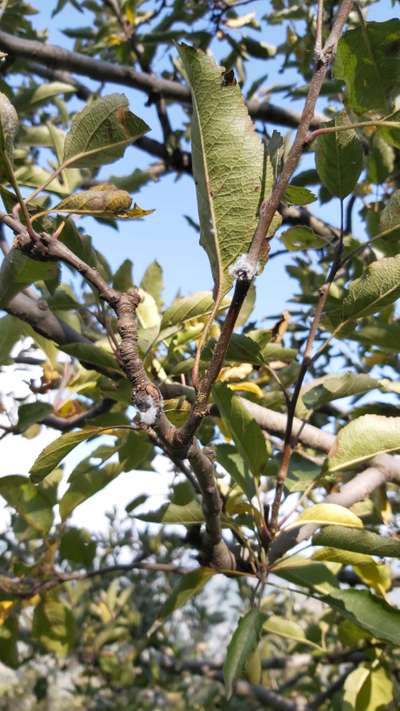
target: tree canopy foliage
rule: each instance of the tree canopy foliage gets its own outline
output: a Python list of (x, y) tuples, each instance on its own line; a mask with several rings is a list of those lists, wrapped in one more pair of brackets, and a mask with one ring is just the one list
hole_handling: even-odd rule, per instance
[[(14, 392), (2, 398), (0, 436), (12, 446), (26, 446), (46, 429), (55, 435), (27, 470), (0, 476), (0, 494), (11, 514), (0, 540), (0, 683), (4, 690), (0, 708), (169, 709), (250, 709), (375, 711), (400, 708), (400, 618), (395, 560), (399, 555), (400, 418), (397, 405), (400, 326), (395, 304), (400, 292), (400, 226), (399, 167), (400, 21), (378, 2), (257, 0), (59, 0), (53, 3), (53, 23), (64, 22), (70, 10), (81, 12), (82, 26), (64, 27), (65, 47), (54, 46), (35, 22), (35, 7), (24, 1), (4, 0), (0, 4), (0, 248), (0, 361), (2, 370), (27, 385), (22, 398)], [(157, 204), (141, 206), (140, 189), (168, 175), (193, 175), (199, 219), (188, 219), (187, 239), (201, 242), (211, 269), (203, 289), (165, 303), (162, 267), (156, 254), (138, 283), (128, 254), (115, 272), (96, 245), (96, 230), (117, 230), (128, 220), (133, 244), (137, 219), (149, 220)], [(107, 534), (74, 525), (73, 511), (123, 473), (132, 471), (132, 498), (122, 519), (110, 513)], [(286, 311), (276, 314), (272, 285), (264, 322), (253, 317), (258, 283), (273, 284), (275, 264), (284, 257), (291, 296)], [(170, 464), (170, 497), (156, 510), (148, 510), (147, 495), (135, 495), (135, 479), (157, 467), (157, 454)], [(113, 166), (129, 149), (133, 165), (124, 176), (113, 177)], [(138, 149), (150, 157), (147, 169), (134, 167)], [(132, 88), (144, 99), (133, 107), (127, 95)], [(176, 289), (186, 264), (176, 262)], [(382, 12), (379, 21), (368, 19), (375, 10)], [(166, 223), (165, 239), (174, 247)]]

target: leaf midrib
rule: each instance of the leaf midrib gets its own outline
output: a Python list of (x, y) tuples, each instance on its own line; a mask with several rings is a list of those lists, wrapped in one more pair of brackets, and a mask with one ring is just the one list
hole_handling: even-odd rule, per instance
[(218, 273), (218, 294), (216, 300), (217, 302), (221, 295), (220, 295), (223, 276), (221, 266), (221, 257), (217, 235), (218, 235), (218, 231), (216, 217), (213, 202), (210, 195), (210, 190), (209, 173), (207, 159), (207, 153), (203, 137), (203, 128), (200, 119), (200, 114), (197, 100), (194, 92), (192, 92), (192, 97), (193, 105), (196, 115), (196, 119), (199, 131), (199, 135), (201, 144), (201, 158), (203, 166), (206, 185), (207, 199), (210, 209), (212, 224), (212, 237), (217, 257)]

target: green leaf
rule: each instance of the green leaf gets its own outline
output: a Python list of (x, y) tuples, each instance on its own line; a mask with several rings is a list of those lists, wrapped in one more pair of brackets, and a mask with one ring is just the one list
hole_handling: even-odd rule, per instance
[(10, 355), (13, 348), (16, 343), (23, 335), (23, 326), (20, 320), (9, 315), (0, 318), (0, 364), (5, 365), (12, 362)]
[(105, 427), (88, 427), (76, 432), (69, 432), (60, 436), (46, 447), (36, 459), (31, 469), (30, 474), (32, 481), (37, 482), (45, 478), (62, 460), (69, 452), (82, 442), (93, 437), (103, 434), (115, 434), (115, 432), (109, 428)]
[(12, 475), (0, 478), (0, 494), (7, 502), (11, 506), (16, 510), (29, 525), (42, 536), (47, 536), (53, 523), (53, 514), (51, 505), (48, 498), (26, 477), (17, 475)]
[[(229, 290), (233, 279), (228, 270), (240, 255), (246, 254), (252, 240), (257, 223), (260, 203), (270, 194), (273, 178), (272, 167), (260, 139), (255, 131), (237, 83), (227, 82), (223, 67), (217, 66), (212, 58), (203, 52), (181, 44), (178, 49), (191, 87), (193, 104), (192, 143), (193, 170), (196, 186), (201, 232), (200, 242), (208, 256), (213, 274), (215, 294), (224, 294)], [(272, 234), (278, 225), (276, 221), (270, 232)]]
[(400, 417), (387, 417), (379, 415), (365, 415), (352, 421), (340, 430), (337, 436), (336, 441), (329, 455), (327, 462), (327, 469), (331, 473), (345, 469), (353, 468), (379, 454), (384, 453), (400, 451)]
[[(354, 129), (349, 129), (321, 135), (316, 139), (315, 152), (316, 167), (322, 183), (333, 196), (344, 198), (353, 191), (362, 169), (363, 154), (361, 144)], [(339, 127), (351, 124), (345, 112), (336, 116), (332, 126)]]
[(129, 288), (133, 287), (133, 278), (132, 274), (133, 268), (133, 262), (129, 259), (125, 259), (115, 273), (113, 277), (113, 287), (119, 291), (126, 292)]
[(366, 554), (383, 557), (389, 557), (400, 558), (400, 539), (385, 537), (371, 531), (351, 529), (339, 526), (327, 526), (322, 529), (313, 536), (312, 544), (320, 546), (331, 546), (335, 548)]
[(298, 225), (290, 228), (280, 235), (279, 238), (288, 250), (293, 251), (315, 248), (319, 248), (326, 245), (327, 241), (316, 235), (310, 227)]
[(53, 407), (47, 403), (38, 401), (38, 402), (20, 405), (18, 412), (18, 419), (17, 428), (18, 432), (23, 432), (33, 424), (40, 421), (53, 411)]
[(375, 132), (372, 138), (367, 158), (367, 167), (369, 180), (377, 185), (383, 183), (393, 171), (395, 162), (395, 152), (393, 148), (384, 138), (379, 132)]
[(14, 148), (14, 139), (18, 128), (19, 122), (17, 112), (5, 94), (0, 92), (0, 152), (3, 156), (5, 155), (11, 163), (13, 162)]
[(236, 447), (228, 444), (220, 444), (216, 446), (217, 460), (231, 476), (234, 481), (247, 496), (250, 501), (255, 494), (255, 484), (254, 479), (251, 475), (245, 462), (239, 453)]
[(313, 588), (317, 591), (322, 592), (330, 592), (339, 585), (336, 578), (330, 570), (327, 565), (298, 556), (291, 556), (291, 557), (278, 562), (272, 566), (271, 572), (293, 584), (309, 588)]
[(0, 307), (5, 307), (14, 296), (26, 287), (37, 281), (57, 279), (59, 272), (59, 267), (57, 263), (53, 261), (41, 261), (31, 258), (26, 255), (18, 248), (12, 248), (6, 257), (3, 259), (0, 270)]
[[(57, 128), (50, 122), (48, 122), (47, 126), (50, 138), (50, 144), (56, 155), (59, 166), (62, 164), (63, 156), (64, 152), (65, 134), (64, 132)], [(82, 175), (80, 170), (73, 168), (69, 169), (64, 169), (61, 174), (63, 183), (66, 187), (67, 193), (72, 194), (74, 190), (82, 181)]]
[(393, 683), (386, 669), (377, 660), (371, 665), (362, 664), (358, 667), (347, 676), (343, 689), (343, 708), (356, 711), (384, 711), (389, 708), (394, 697)]
[(18, 631), (18, 620), (16, 614), (11, 613), (0, 626), (0, 661), (5, 665), (13, 669), (17, 669), (19, 665), (18, 643), (19, 639)]
[(61, 347), (63, 351), (76, 358), (84, 364), (92, 365), (96, 368), (111, 370), (121, 373), (121, 369), (117, 360), (113, 354), (100, 347), (93, 344), (79, 343), (71, 343), (73, 344), (62, 345)]
[(240, 334), (232, 334), (232, 336), (227, 351), (225, 360), (228, 362), (251, 363), (257, 365), (262, 365), (264, 362), (263, 353), (258, 343), (250, 337)]
[(294, 621), (280, 616), (272, 615), (263, 623), (263, 630), (271, 634), (275, 634), (280, 636), (303, 644), (307, 644), (318, 649), (322, 648), (306, 638), (304, 631), (300, 625)]
[(309, 204), (313, 202), (317, 199), (316, 195), (310, 190), (304, 187), (291, 184), (287, 188), (285, 192), (283, 197), (283, 201), (290, 205), (298, 205), (303, 206)]
[(322, 548), (313, 554), (313, 559), (318, 560), (325, 560), (347, 566), (352, 565), (355, 572), (365, 585), (384, 597), (386, 592), (391, 586), (391, 575), (390, 568), (386, 565), (377, 561), (370, 555), (337, 549), (329, 547), (330, 548)]
[(255, 608), (254, 608), (241, 618), (228, 646), (227, 653), (223, 669), (227, 699), (231, 698), (235, 681), (239, 678), (249, 657), (254, 651), (260, 639), (263, 625), (265, 621), (265, 615)]
[(70, 166), (92, 168), (110, 163), (122, 157), (126, 146), (150, 130), (146, 123), (129, 111), (127, 98), (122, 94), (112, 94), (93, 101), (74, 117), (70, 130), (65, 138), (64, 161)]
[(186, 604), (186, 602), (199, 593), (205, 585), (218, 571), (211, 568), (201, 567), (181, 576), (178, 582), (165, 602), (158, 615), (157, 621), (163, 621), (168, 617), (176, 610)]
[(348, 509), (337, 504), (325, 503), (320, 503), (304, 510), (296, 519), (285, 526), (285, 530), (307, 523), (324, 525), (331, 524), (351, 527), (356, 528), (363, 528), (362, 520), (354, 514)]
[(63, 522), (72, 512), (77, 506), (104, 488), (120, 474), (123, 468), (120, 463), (113, 462), (105, 465), (101, 468), (96, 468), (92, 465), (85, 471), (80, 471), (78, 476), (71, 476), (69, 480), (70, 485), (60, 501), (59, 505), (61, 518)]
[[(239, 452), (247, 463), (254, 477), (258, 477), (264, 468), (269, 456), (264, 436), (260, 427), (246, 409), (239, 397), (235, 396), (229, 388), (223, 383), (217, 383), (213, 388), (213, 396), (225, 425), (231, 433)], [(254, 482), (252, 483), (250, 478), (246, 476), (246, 493), (250, 499), (254, 494)]]
[(186, 525), (195, 524), (200, 524), (204, 522), (204, 515), (200, 503), (194, 500), (184, 505), (178, 505), (173, 503), (169, 503), (163, 506), (157, 511), (150, 512), (137, 515), (135, 517), (142, 521), (166, 524), (182, 524)]
[(338, 44), (334, 68), (334, 74), (336, 78), (345, 81), (347, 90), (346, 104), (357, 113), (362, 114), (369, 111), (378, 111), (384, 113), (390, 110), (400, 87), (400, 58), (398, 52), (398, 45), (400, 38), (400, 22), (397, 18), (382, 22), (372, 22), (364, 23), (359, 27), (344, 33)]
[(367, 392), (375, 388), (379, 388), (379, 382), (365, 374), (344, 373), (340, 375), (328, 375), (317, 379), (306, 385), (301, 392), (301, 397), (304, 404), (307, 408), (314, 408), (322, 405), (337, 399)]
[(163, 272), (162, 268), (158, 262), (155, 259), (147, 268), (142, 278), (140, 285), (142, 289), (153, 297), (158, 307), (161, 308), (163, 304), (162, 293), (164, 288), (163, 279)]
[(329, 591), (329, 595), (324, 595), (321, 599), (335, 609), (340, 610), (343, 614), (378, 639), (393, 643), (397, 646), (400, 644), (400, 611), (390, 605), (382, 598), (374, 595), (368, 591), (364, 590), (341, 590), (338, 589)]
[[(195, 292), (186, 297), (177, 298), (165, 312), (162, 317), (158, 340), (162, 340), (173, 335), (182, 329), (189, 321), (204, 317), (210, 314), (214, 305), (214, 300), (211, 292), (205, 291)], [(220, 310), (226, 309), (230, 302), (226, 299), (220, 304)]]
[(400, 227), (400, 190), (397, 190), (392, 193), (388, 202), (385, 206), (380, 214), (380, 230), (383, 231), (395, 230), (396, 228)]
[(326, 312), (327, 320), (326, 325), (336, 332), (355, 319), (360, 318), (379, 311), (386, 306), (395, 302), (400, 294), (400, 255), (393, 257), (383, 258), (370, 264), (360, 277), (353, 281), (341, 300), (341, 304), (339, 308), (332, 309)]
[(75, 622), (71, 610), (67, 607), (53, 595), (45, 595), (39, 604), (35, 607), (32, 625), (32, 635), (47, 651), (52, 652), (61, 657), (65, 656), (72, 650), (75, 640), (76, 633), (75, 628)]
[(59, 551), (61, 559), (69, 560), (75, 563), (84, 565), (85, 567), (89, 567), (93, 561), (96, 551), (96, 542), (92, 537), (91, 533), (85, 529), (71, 527), (65, 531), (61, 538), (60, 543)]
[(130, 431), (123, 439), (118, 453), (119, 459), (125, 471), (148, 468), (148, 462), (152, 460), (154, 455), (154, 449), (153, 445), (149, 440), (147, 436), (144, 432), (138, 432)]
[(64, 83), (65, 82), (54, 81), (56, 82), (51, 82), (42, 84), (35, 89), (29, 100), (29, 105), (34, 106), (38, 104), (46, 102), (57, 97), (61, 94), (69, 94), (77, 91), (73, 85)]
[(309, 488), (309, 487), (313, 481), (317, 480), (321, 473), (321, 467), (315, 463), (298, 455), (294, 454), (291, 459), (288, 475), (285, 481), (285, 487), (289, 493), (298, 492), (302, 492)]

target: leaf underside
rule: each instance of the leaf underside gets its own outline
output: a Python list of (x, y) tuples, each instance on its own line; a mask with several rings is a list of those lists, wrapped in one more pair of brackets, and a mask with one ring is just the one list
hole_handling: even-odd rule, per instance
[[(239, 256), (248, 251), (257, 223), (260, 204), (270, 193), (273, 180), (272, 168), (261, 141), (256, 133), (238, 86), (234, 83), (226, 84), (224, 80), (224, 69), (216, 64), (213, 59), (200, 50), (181, 45), (179, 51), (191, 87), (193, 100), (192, 143), (193, 172), (195, 177), (201, 234), (200, 241), (209, 258), (214, 281), (214, 293), (223, 294), (229, 290), (233, 280), (228, 269)], [(276, 219), (270, 233), (276, 229), (279, 223)]]

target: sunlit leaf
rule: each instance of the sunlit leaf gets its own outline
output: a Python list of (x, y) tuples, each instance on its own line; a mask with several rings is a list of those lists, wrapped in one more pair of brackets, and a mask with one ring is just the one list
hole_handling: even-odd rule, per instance
[(84, 441), (100, 434), (113, 434), (113, 431), (106, 427), (89, 427), (75, 432), (69, 432), (60, 436), (46, 447), (36, 459), (31, 469), (30, 474), (33, 481), (40, 481), (46, 477), (62, 460), (67, 454), (79, 444)]
[(390, 109), (400, 86), (400, 58), (398, 52), (398, 45), (400, 38), (400, 22), (397, 18), (382, 22), (363, 22), (360, 26), (345, 33), (339, 41), (334, 66), (335, 78), (346, 81), (347, 93), (346, 101), (349, 107), (359, 114), (373, 110), (385, 112)]
[(352, 282), (341, 300), (339, 308), (329, 309), (326, 313), (327, 319), (326, 326), (337, 331), (355, 319), (363, 317), (376, 312), (388, 305), (394, 303), (400, 295), (400, 255), (395, 257), (383, 258), (368, 265), (362, 276)]
[(129, 111), (127, 98), (122, 94), (112, 94), (93, 101), (74, 117), (70, 130), (65, 138), (64, 163), (68, 162), (69, 166), (92, 168), (113, 162), (122, 156), (126, 147), (149, 130), (147, 124), (141, 119)]
[(273, 634), (320, 649), (320, 647), (306, 638), (304, 631), (298, 623), (289, 619), (275, 615), (270, 615), (263, 625), (263, 630), (271, 634)]
[[(272, 186), (273, 174), (268, 157), (250, 119), (237, 82), (227, 82), (223, 67), (217, 66), (212, 58), (204, 52), (180, 44), (179, 51), (191, 87), (193, 103), (192, 142), (193, 170), (196, 184), (201, 233), (200, 241), (209, 258), (214, 281), (215, 293), (226, 293), (233, 281), (228, 269), (239, 256), (246, 253), (252, 240), (257, 223), (259, 207), (263, 198), (268, 196)], [(272, 231), (278, 226), (276, 222)]]
[(331, 524), (336, 525), (347, 526), (355, 528), (362, 528), (363, 524), (360, 518), (359, 518), (348, 509), (337, 504), (326, 503), (322, 504), (317, 504), (304, 510), (296, 519), (285, 526), (286, 530), (307, 523), (312, 523), (322, 525), (326, 525)]
[(334, 446), (329, 454), (327, 462), (327, 468), (332, 473), (343, 469), (354, 468), (359, 464), (381, 453), (400, 451), (400, 418), (375, 415), (365, 415), (352, 421), (338, 432)]

